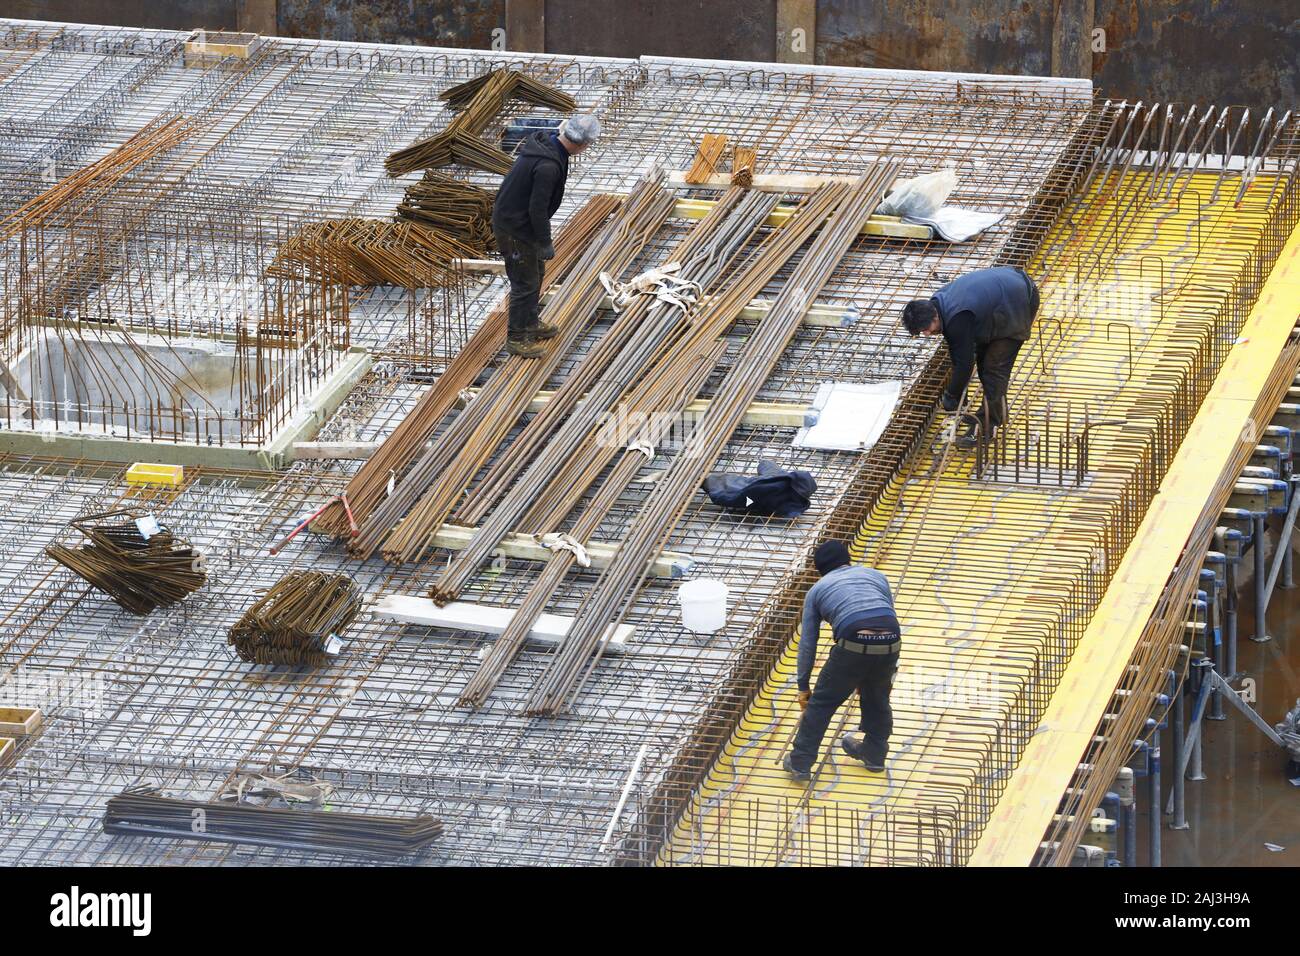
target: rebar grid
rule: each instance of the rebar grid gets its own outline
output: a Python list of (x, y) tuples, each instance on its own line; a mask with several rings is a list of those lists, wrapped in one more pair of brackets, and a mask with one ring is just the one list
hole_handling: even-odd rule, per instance
[[(371, 595), (427, 591), (447, 556), (413, 569), (351, 560), (340, 546), (303, 535), (274, 560), (263, 550), (340, 489), (353, 464), (302, 464), (269, 485), (265, 476), (192, 477), (165, 511), (174, 528), (213, 550), (213, 582), (185, 603), (135, 626), (113, 617), (52, 573), (24, 538), (44, 520), (39, 502), (56, 492), (55, 465), (12, 461), (18, 489), (36, 472), (42, 481), (14, 497), (14, 518), (0, 517), (19, 548), (3, 565), (14, 608), (0, 628), (8, 670), (103, 676), (107, 708), (55, 706), (46, 730), (0, 780), (7, 862), (263, 863), (328, 862), (286, 850), (241, 850), (105, 837), (97, 828), (105, 798), (142, 779), (203, 800), (241, 772), (297, 770), (338, 784), (341, 805), (360, 812), (427, 812), (447, 822), (447, 835), (423, 862), (601, 862), (601, 840), (639, 748), (647, 751), (622, 819), (633, 820), (666, 773), (735, 668), (746, 666), (765, 606), (789, 581), (789, 557), (801, 557), (860, 471), (859, 455), (792, 450), (788, 428), (741, 426), (723, 451), (717, 469), (752, 472), (762, 458), (810, 469), (822, 487), (810, 511), (796, 522), (735, 517), (697, 499), (666, 542), (731, 587), (730, 625), (707, 639), (681, 630), (672, 585), (652, 582), (638, 593), (626, 617), (637, 635), (627, 654), (604, 656), (563, 720), (528, 720), (519, 707), (549, 662), (549, 651), (527, 644), (482, 709), (472, 715), (454, 705), (488, 643), (480, 637), (358, 619), (340, 662), (318, 672), (269, 671), (236, 661), (223, 635), (264, 586), (295, 566), (348, 573)], [(866, 71), (793, 72), (648, 61), (592, 61), (269, 40), (247, 61), (190, 71), (167, 61), (109, 112), (113, 120), (81, 160), (105, 153), (140, 122), (189, 98), (189, 116), (208, 103), (216, 120), (195, 148), (166, 163), (163, 193), (181, 223), (221, 216), (288, 226), (320, 217), (390, 215), (414, 176), (389, 180), (381, 170), (386, 153), (446, 126), (438, 91), (496, 65), (517, 65), (564, 89), (601, 116), (606, 135), (574, 163), (562, 219), (597, 191), (627, 191), (648, 161), (685, 170), (704, 132), (721, 132), (758, 152), (759, 172), (859, 173), (883, 154), (902, 160), (904, 177), (955, 161), (962, 184), (953, 201), (1008, 214), (1004, 222), (968, 245), (860, 238), (831, 278), (821, 302), (859, 310), (858, 323), (840, 328), (803, 327), (758, 396), (805, 405), (823, 380), (929, 382), (935, 343), (906, 339), (896, 321), (900, 305), (967, 269), (1029, 254), (1055, 213), (1039, 189), (1062, 154), (1079, 159), (1087, 145), (1077, 134), (1091, 104), (1076, 82), (961, 81)], [(325, 430), (325, 437), (379, 437), (391, 431), (457, 346), (501, 296), (504, 283), (492, 279), (465, 289), (463, 328), (430, 332), (440, 356), (408, 344), (429, 295), (379, 288), (351, 301), (353, 339), (387, 354)], [(11, 83), (48, 57), (103, 57), (108, 37), (130, 56), (159, 57), (178, 34), (86, 29), (16, 30), (0, 46), (16, 60)], [(472, 580), (466, 598), (511, 607), (539, 569), (510, 560)], [(933, 405), (909, 397), (871, 460), (885, 474), (897, 449), (911, 448)], [(64, 487), (69, 519), (90, 499), (103, 511), (124, 494), (117, 471), (108, 469)], [(632, 481), (594, 535), (616, 542), (639, 511), (649, 486)], [(548, 610), (572, 614), (589, 594), (595, 575), (581, 571), (563, 580)], [(633, 269), (658, 264), (685, 227), (664, 229)], [(915, 837), (940, 856), (941, 821), (917, 819)], [(729, 369), (754, 324), (742, 321), (728, 338), (721, 370)], [(27, 189), (37, 184), (6, 166), (0, 172)], [(670, 450), (646, 466), (653, 473), (672, 462)], [(771, 299), (784, 285), (787, 268), (764, 293)], [(573, 370), (570, 361), (546, 385), (554, 388)], [(470, 180), (491, 187), (495, 178), (475, 172)], [(512, 104), (502, 121), (528, 112)]]
[[(1025, 420), (1034, 443), (1045, 443), (1053, 420), (1059, 430), (1071, 404), (1115, 425), (1091, 437), (1085, 485), (1052, 487), (1027, 468), (992, 482), (972, 481), (972, 461), (937, 469), (938, 429), (927, 432), (932, 453), (914, 457), (908, 471), (871, 495), (867, 520), (857, 541), (860, 557), (892, 573), (906, 644), (900, 680), (929, 673), (929, 690), (975, 682), (998, 717), (980, 728), (978, 709), (963, 701), (944, 706), (912, 691), (896, 709), (895, 756), (887, 778), (865, 779), (837, 754), (829, 754), (809, 798), (799, 801), (775, 764), (793, 719), (793, 657), (789, 649), (769, 675), (752, 662), (777, 658), (797, 620), (790, 603), (772, 645), (757, 645), (714, 706), (721, 728), (737, 722), (726, 717), (753, 702), (729, 743), (702, 726), (660, 792), (628, 836), (627, 860), (643, 862), (659, 846), (662, 863), (765, 863), (795, 862), (954, 863), (965, 859), (1046, 703), (1190, 421), (1240, 328), (1281, 244), (1296, 222), (1296, 135), (1291, 129), (1270, 158), (1280, 174), (1266, 177), (1234, 205), (1229, 193), (1170, 224), (1183, 200), (1144, 201), (1157, 171), (1130, 168), (1134, 151), (1075, 204), (1029, 268), (1041, 280), (1044, 298), (1036, 339), (1023, 353), (1011, 399), (1017, 430)], [(1085, 774), (1087, 785), (1067, 795), (1051, 858), (1063, 863), (1133, 741), (1123, 729), (1149, 712), (1181, 633), (1154, 625), (1152, 642), (1129, 671), (1135, 684), (1116, 693), (1121, 724), (1102, 723), (1095, 755), (1108, 767)], [(847, 825), (865, 806), (886, 831), (908, 831), (919, 813), (940, 829), (933, 843), (861, 843)], [(1209, 196), (1220, 176), (1202, 171), (1185, 177), (1183, 192)], [(673, 811), (704, 776), (699, 760), (718, 760), (680, 818)], [(1110, 326), (1122, 322), (1137, 328), (1135, 345), (1107, 337)], [(832, 847), (798, 839), (809, 826), (821, 826)], [(1160, 620), (1180, 620), (1184, 603), (1175, 592)], [(1215, 241), (1197, 243), (1201, 222)], [(1071, 177), (1087, 181), (1086, 168)]]

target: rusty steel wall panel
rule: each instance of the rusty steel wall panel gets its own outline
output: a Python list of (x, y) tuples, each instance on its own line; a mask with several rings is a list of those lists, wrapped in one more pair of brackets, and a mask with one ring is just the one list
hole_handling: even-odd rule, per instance
[(6, 0), (1, 6), (0, 15), (26, 19), (182, 30), (201, 28), (233, 30), (238, 28), (238, 0), (168, 0), (164, 4), (153, 0)]
[(279, 0), (278, 31), (280, 35), (336, 40), (489, 49), (493, 43), (492, 31), (505, 25), (505, 0), (342, 0)]
[(1244, 105), (1257, 109), (1275, 106), (1300, 107), (1300, 5), (1293, 0), (1097, 0), (1096, 25), (1105, 30), (1107, 52), (1094, 55), (1094, 81), (1105, 94), (1152, 100)]
[(545, 52), (554, 53), (624, 57), (651, 55), (770, 61), (774, 58), (776, 30), (776, 0), (719, 2), (715, 0), (677, 0), (653, 4), (631, 3), (611, 3), (606, 0), (546, 0)]
[[(1042, 75), (1092, 75), (1105, 94), (1152, 100), (1290, 107), (1300, 105), (1300, 15), (1295, 0), (947, 0), (816, 0), (816, 62), (824, 64)], [(730, 59), (772, 60), (775, 50), (777, 0), (666, 0), (652, 5), (604, 0), (545, 0), (544, 44), (548, 52), (614, 56), (653, 54)], [(490, 48), (494, 29), (506, 25), (506, 0), (278, 0), (278, 32), (286, 36)], [(7, 14), (18, 17), (182, 29), (239, 27), (240, 0), (9, 0)], [(1104, 31), (1104, 50), (1089, 53), (1078, 48), (1095, 27)]]
[(817, 6), (817, 63), (836, 65), (1050, 76), (1054, 4), (1019, 0), (983, 0), (959, 3), (936, 0), (879, 0), (869, 4), (848, 0), (820, 0)]

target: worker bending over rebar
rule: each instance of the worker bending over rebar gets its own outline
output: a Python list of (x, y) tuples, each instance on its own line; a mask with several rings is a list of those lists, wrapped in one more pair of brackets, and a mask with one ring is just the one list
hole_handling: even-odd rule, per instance
[(538, 131), (525, 140), (512, 167), (503, 180), (494, 203), (492, 221), (494, 235), (510, 284), (507, 349), (510, 354), (530, 358), (540, 357), (545, 352), (541, 342), (556, 335), (557, 327), (539, 321), (539, 302), (546, 261), (555, 257), (550, 221), (563, 199), (570, 157), (582, 153), (601, 133), (597, 117), (580, 113), (565, 120), (556, 132)]
[(963, 431), (957, 435), (958, 448), (972, 449), (980, 439), (989, 442), (1008, 417), (1007, 393), (1010, 376), (1021, 345), (1028, 339), (1040, 304), (1038, 288), (1022, 269), (1014, 267), (993, 267), (970, 272), (940, 287), (931, 298), (911, 300), (903, 310), (902, 323), (911, 335), (944, 335), (949, 348), (953, 372), (941, 398), (943, 408), (950, 413), (958, 408), (973, 371), (977, 366), (984, 394), (978, 420), (967, 417), (963, 422)]
[[(832, 540), (819, 545), (814, 554), (814, 564), (821, 577), (806, 594), (800, 632), (797, 671), (800, 705), (803, 712), (791, 753), (784, 758), (784, 767), (795, 780), (808, 780), (827, 727), (838, 708), (856, 692), (860, 698), (860, 737), (846, 735), (841, 741), (842, 749), (874, 772), (883, 772), (893, 725), (889, 698), (901, 648), (901, 637), (890, 587), (884, 575), (875, 569), (851, 565), (848, 548), (842, 541)], [(835, 643), (817, 678), (815, 690), (809, 690), (821, 622), (830, 623)]]

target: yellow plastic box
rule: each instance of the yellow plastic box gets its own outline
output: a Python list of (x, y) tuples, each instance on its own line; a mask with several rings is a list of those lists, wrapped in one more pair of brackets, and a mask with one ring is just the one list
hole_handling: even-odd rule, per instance
[(171, 487), (179, 487), (183, 480), (183, 465), (149, 463), (141, 462), (132, 465), (126, 472), (125, 479), (128, 484), (139, 485), (151, 485)]

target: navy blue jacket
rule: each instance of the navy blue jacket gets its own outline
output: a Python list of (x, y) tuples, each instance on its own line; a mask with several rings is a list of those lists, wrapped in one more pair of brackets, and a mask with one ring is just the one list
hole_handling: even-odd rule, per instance
[(715, 473), (707, 476), (702, 487), (714, 504), (750, 513), (792, 518), (803, 514), (810, 505), (810, 500), (817, 486), (811, 474), (801, 470), (788, 470), (769, 460), (760, 460), (756, 476), (731, 473)]
[(569, 164), (569, 155), (554, 133), (541, 130), (525, 140), (511, 169), (504, 178), (498, 191), (493, 210), (492, 226), (516, 239), (532, 244), (547, 245), (552, 243), (550, 221), (563, 199)]
[(970, 272), (942, 286), (932, 297), (940, 317), (943, 334), (948, 343), (953, 371), (947, 390), (950, 397), (959, 398), (967, 386), (974, 368), (977, 347), (1004, 338), (1028, 340), (1035, 316), (1037, 296), (1031, 282), (1022, 270), (1012, 267), (993, 267)]

